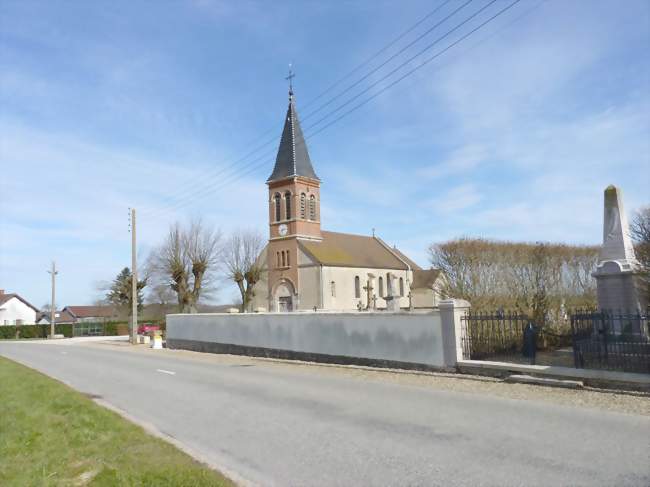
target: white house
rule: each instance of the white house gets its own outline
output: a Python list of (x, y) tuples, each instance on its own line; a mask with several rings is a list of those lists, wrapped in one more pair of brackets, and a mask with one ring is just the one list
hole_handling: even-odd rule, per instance
[(16, 293), (7, 293), (2, 289), (0, 289), (0, 326), (11, 325), (36, 324), (37, 319), (38, 309)]

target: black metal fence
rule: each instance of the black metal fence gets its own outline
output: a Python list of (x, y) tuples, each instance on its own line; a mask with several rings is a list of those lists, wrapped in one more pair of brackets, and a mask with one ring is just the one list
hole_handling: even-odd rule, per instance
[(520, 361), (524, 355), (524, 331), (526, 326), (530, 321), (526, 315), (514, 312), (496, 311), (498, 312), (471, 312), (462, 317), (461, 324), (463, 333), (461, 338), (463, 350), (463, 358), (477, 360), (509, 361)]
[(569, 366), (630, 372), (650, 373), (650, 326), (647, 314), (616, 311), (577, 310), (567, 314), (566, 321), (555, 326), (536, 326), (527, 315), (514, 312), (470, 312), (462, 318), (462, 336), (463, 359)]
[(573, 346), (575, 367), (644, 373), (650, 373), (650, 332), (648, 315), (637, 312), (607, 311), (577, 312), (571, 316), (571, 326), (573, 334)]

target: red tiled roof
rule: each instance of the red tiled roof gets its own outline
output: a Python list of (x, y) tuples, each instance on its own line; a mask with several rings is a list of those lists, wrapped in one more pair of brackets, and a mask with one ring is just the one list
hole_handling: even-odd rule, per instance
[(114, 315), (114, 311), (112, 307), (108, 306), (66, 306), (61, 312), (69, 312), (73, 317), (78, 318), (108, 317), (112, 317)]

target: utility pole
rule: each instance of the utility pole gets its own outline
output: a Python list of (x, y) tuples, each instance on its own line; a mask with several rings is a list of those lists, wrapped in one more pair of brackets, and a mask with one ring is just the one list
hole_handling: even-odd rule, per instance
[(51, 299), (50, 322), (50, 339), (53, 339), (55, 334), (55, 323), (56, 311), (55, 288), (56, 276), (58, 273), (56, 269), (56, 265), (53, 260), (50, 272), (48, 271), (51, 275)]
[(136, 244), (136, 210), (132, 208), (131, 213), (132, 255), (132, 308), (131, 331), (131, 343), (135, 345), (137, 342), (137, 333), (138, 319), (137, 315), (138, 309), (138, 296), (137, 285), (138, 281), (137, 276)]

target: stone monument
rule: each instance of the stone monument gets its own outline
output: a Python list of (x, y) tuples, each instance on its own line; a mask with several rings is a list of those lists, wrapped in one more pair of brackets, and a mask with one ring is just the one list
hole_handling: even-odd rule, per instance
[(600, 310), (620, 310), (624, 312), (638, 312), (646, 305), (642, 301), (638, 286), (638, 277), (639, 265), (636, 259), (629, 231), (629, 227), (626, 214), (624, 210), (621, 190), (611, 184), (604, 191), (604, 212), (603, 241), (596, 270), (592, 275), (596, 279), (598, 306)]
[(387, 311), (393, 312), (397, 312), (401, 311), (400, 306), (400, 296), (394, 293), (396, 276), (392, 273), (389, 272), (387, 275), (387, 293), (384, 299), (385, 299), (387, 306)]

